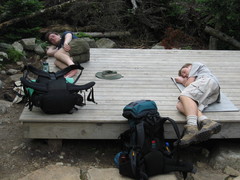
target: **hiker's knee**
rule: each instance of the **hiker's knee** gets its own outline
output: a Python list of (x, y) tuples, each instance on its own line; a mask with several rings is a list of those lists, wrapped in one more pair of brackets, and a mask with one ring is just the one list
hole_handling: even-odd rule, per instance
[(69, 56), (70, 57), (68, 52), (67, 52), (62, 48), (58, 50), (54, 55), (55, 58), (57, 59), (61, 59), (61, 57), (64, 57)]
[(179, 101), (176, 105), (177, 110), (181, 112), (182, 112), (183, 106), (181, 102)]
[(58, 57), (60, 57), (64, 54), (60, 51), (57, 51), (54, 55), (55, 58), (58, 59), (60, 58)]

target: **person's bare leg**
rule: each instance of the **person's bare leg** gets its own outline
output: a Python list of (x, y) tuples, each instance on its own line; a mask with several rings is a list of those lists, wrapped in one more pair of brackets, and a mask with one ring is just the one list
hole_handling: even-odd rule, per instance
[[(181, 101), (179, 101), (176, 106), (177, 110), (183, 114), (186, 115), (186, 113), (185, 113), (183, 105)], [(199, 119), (199, 117), (203, 117), (204, 116), (200, 110), (199, 109), (197, 115)], [(205, 117), (206, 117), (206, 116), (205, 115)]]
[(69, 54), (70, 53), (68, 53), (62, 48), (58, 50), (54, 55), (55, 58), (68, 66), (73, 65), (74, 63), (72, 59)]
[[(178, 109), (180, 109), (187, 117), (187, 124), (185, 127), (185, 132), (180, 144), (180, 145), (185, 146), (195, 143), (197, 143), (208, 140), (212, 135), (218, 133), (221, 129), (221, 125), (218, 123), (211, 120), (207, 119), (207, 117), (203, 115), (201, 111), (198, 110), (197, 103), (190, 98), (185, 96), (180, 96), (180, 100), (181, 104), (178, 104)], [(205, 119), (201, 121), (200, 130), (197, 129), (197, 120), (202, 118)]]
[[(67, 52), (62, 48), (58, 50), (54, 55), (54, 56), (57, 60), (55, 61), (55, 65), (61, 69), (67, 68), (66, 67), (74, 64), (74, 63), (68, 52)], [(70, 77), (72, 77), (77, 74), (78, 70), (77, 72), (77, 69), (75, 69), (71, 71), (64, 76), (65, 78)]]
[(189, 145), (197, 142), (196, 135), (198, 132), (197, 120), (198, 116), (198, 107), (196, 102), (192, 99), (186, 96), (180, 96), (179, 99), (180, 100), (177, 104), (177, 109), (186, 116), (187, 123), (184, 127), (184, 135), (182, 138), (180, 143), (178, 144), (181, 146), (187, 146)]
[(67, 67), (67, 65), (61, 61), (60, 62), (57, 58), (54, 63), (56, 67), (57, 66), (59, 69), (63, 69)]
[(192, 99), (186, 96), (180, 96), (180, 100), (183, 106), (183, 110), (186, 116), (193, 115), (197, 116), (198, 114), (198, 110), (197, 103)]

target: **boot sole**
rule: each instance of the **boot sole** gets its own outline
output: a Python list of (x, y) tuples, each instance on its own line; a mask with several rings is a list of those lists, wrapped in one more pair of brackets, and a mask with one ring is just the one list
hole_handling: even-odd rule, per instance
[(220, 132), (221, 130), (221, 124), (217, 123), (215, 124), (211, 127), (207, 128), (209, 129), (204, 130), (200, 130), (196, 136), (197, 141), (200, 142), (205, 141), (209, 139), (210, 139), (211, 136)]
[(180, 141), (179, 146), (183, 148), (184, 148), (190, 145), (198, 143), (197, 142), (196, 134), (193, 138), (187, 141)]

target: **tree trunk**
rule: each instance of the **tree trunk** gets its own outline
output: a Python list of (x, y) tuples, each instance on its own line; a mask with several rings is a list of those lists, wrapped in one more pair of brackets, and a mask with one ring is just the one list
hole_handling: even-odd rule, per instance
[(213, 36), (223, 41), (228, 43), (233, 46), (239, 49), (240, 49), (240, 42), (233, 38), (223, 33), (222, 32), (212, 28), (208, 26), (206, 26), (204, 30), (204, 31), (212, 36)]
[[(217, 50), (218, 49), (218, 45), (219, 39), (215, 37), (211, 36), (210, 35), (209, 46), (209, 50)], [(219, 20), (219, 17), (218, 19), (217, 17), (218, 21), (215, 25), (215, 28), (213, 29), (220, 31), (221, 30), (221, 26), (222, 26)]]
[(217, 45), (218, 39), (212, 36), (210, 36), (209, 43), (209, 50), (217, 50)]
[[(122, 32), (103, 32), (105, 33), (99, 32), (84, 32), (84, 34), (88, 35), (94, 38), (104, 38), (102, 37), (113, 38), (127, 36), (131, 35), (130, 34), (130, 32), (126, 31)], [(75, 34), (78, 32), (73, 33)]]
[(45, 13), (55, 10), (60, 9), (65, 6), (69, 4), (70, 3), (74, 2), (76, 0), (70, 0), (70, 1), (54, 6), (41, 10), (37, 12), (35, 12), (29, 15), (27, 15), (23, 17), (12, 19), (8, 21), (6, 21), (0, 24), (0, 30), (5, 28), (13, 24), (20, 22), (24, 20), (27, 20), (36, 16), (38, 16)]

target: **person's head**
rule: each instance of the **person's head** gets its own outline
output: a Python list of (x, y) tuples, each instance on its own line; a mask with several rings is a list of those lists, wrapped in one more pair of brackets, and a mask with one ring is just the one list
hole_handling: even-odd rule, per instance
[(178, 75), (184, 77), (185, 78), (189, 76), (189, 74), (192, 64), (190, 63), (186, 63), (186, 64), (182, 66), (178, 73)]
[(61, 39), (61, 37), (59, 33), (55, 32), (49, 32), (45, 35), (45, 39), (50, 43), (54, 45), (58, 45), (60, 43)]

